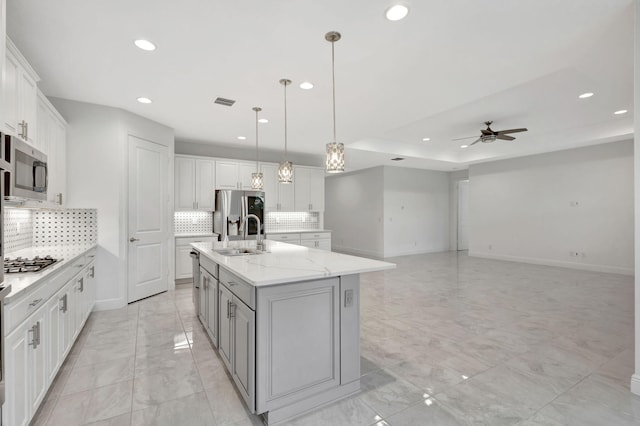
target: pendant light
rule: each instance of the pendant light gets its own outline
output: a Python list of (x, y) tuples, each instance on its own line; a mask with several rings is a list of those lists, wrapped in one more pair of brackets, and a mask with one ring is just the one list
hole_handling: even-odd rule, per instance
[(325, 39), (331, 43), (332, 63), (333, 109), (333, 142), (326, 144), (326, 171), (329, 173), (337, 173), (344, 172), (345, 163), (344, 148), (344, 144), (336, 142), (336, 125), (335, 102), (335, 69), (334, 46), (334, 42), (341, 40), (341, 34), (335, 31), (332, 31), (325, 34)]
[(284, 136), (285, 146), (284, 157), (284, 161), (279, 164), (278, 175), (278, 179), (280, 183), (293, 183), (293, 163), (287, 160), (287, 115), (286, 90), (287, 86), (291, 84), (291, 80), (287, 79), (282, 79), (278, 82), (284, 86)]
[(258, 153), (259, 153), (258, 146), (258, 128), (259, 124), (258, 117), (258, 113), (263, 109), (259, 107), (253, 107), (252, 110), (255, 111), (256, 119), (256, 172), (251, 174), (251, 185), (252, 189), (257, 190), (262, 190), (264, 186), (263, 175), (259, 170), (259, 166)]

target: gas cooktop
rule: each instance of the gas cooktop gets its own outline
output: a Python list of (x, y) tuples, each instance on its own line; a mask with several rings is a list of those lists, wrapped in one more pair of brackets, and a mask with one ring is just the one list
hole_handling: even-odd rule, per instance
[(5, 258), (4, 263), (4, 273), (11, 273), (38, 272), (58, 262), (61, 259), (55, 259), (48, 255), (43, 257), (37, 256), (31, 259), (27, 258), (18, 257), (14, 259)]

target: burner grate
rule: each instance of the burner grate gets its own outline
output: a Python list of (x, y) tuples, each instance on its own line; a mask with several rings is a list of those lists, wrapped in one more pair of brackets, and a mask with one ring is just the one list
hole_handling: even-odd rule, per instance
[(5, 258), (4, 263), (4, 272), (9, 274), (13, 273), (17, 273), (38, 272), (54, 264), (59, 261), (59, 259), (55, 259), (48, 255), (43, 257), (37, 256), (31, 259), (19, 257), (13, 259)]

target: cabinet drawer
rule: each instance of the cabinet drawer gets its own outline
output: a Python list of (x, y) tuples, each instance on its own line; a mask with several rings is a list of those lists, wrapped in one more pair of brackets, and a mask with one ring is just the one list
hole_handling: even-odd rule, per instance
[(212, 242), (216, 241), (216, 238), (212, 236), (211, 237), (207, 237), (203, 236), (204, 237), (177, 237), (175, 243), (176, 247), (181, 246), (187, 246), (192, 243), (208, 242)]
[(290, 242), (288, 243), (299, 244), (300, 242), (300, 234), (298, 233), (288, 233), (284, 234), (267, 234), (267, 239), (275, 241)]
[(219, 273), (219, 277), (220, 283), (226, 287), (236, 296), (252, 309), (255, 310), (255, 288), (220, 266)]
[(307, 240), (326, 239), (330, 239), (331, 237), (331, 233), (329, 232), (318, 232), (316, 233), (302, 233), (300, 234), (300, 238), (302, 241)]

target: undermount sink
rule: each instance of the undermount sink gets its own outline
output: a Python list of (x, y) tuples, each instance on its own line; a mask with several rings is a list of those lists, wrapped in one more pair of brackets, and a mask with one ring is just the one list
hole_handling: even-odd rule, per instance
[(263, 253), (256, 249), (246, 248), (227, 248), (223, 249), (213, 250), (217, 253), (224, 256), (238, 256), (255, 255)]

